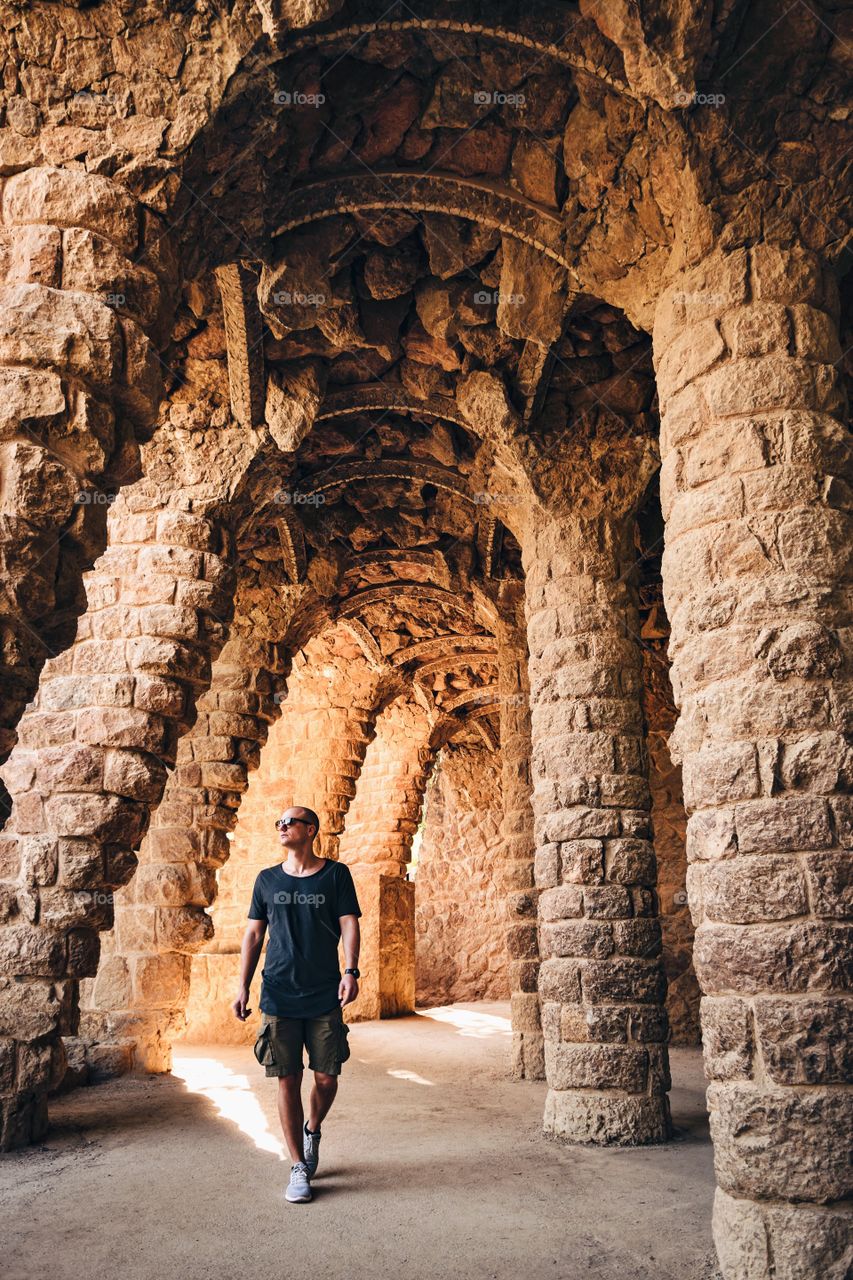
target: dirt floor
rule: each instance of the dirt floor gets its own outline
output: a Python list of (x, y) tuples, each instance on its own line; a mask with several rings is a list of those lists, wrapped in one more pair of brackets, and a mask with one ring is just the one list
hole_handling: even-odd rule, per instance
[(544, 1140), (540, 1130), (545, 1084), (507, 1080), (510, 1035), (507, 1003), (458, 1004), (390, 1021), (358, 1023), (350, 1031), (352, 1051), (334, 1108), (326, 1122), (312, 1204), (290, 1205), (281, 1196), (289, 1170), (280, 1143), (275, 1104), (276, 1082), (264, 1076), (248, 1049), (177, 1046), (172, 1077), (127, 1078), (68, 1094), (52, 1103), (52, 1131), (44, 1144), (0, 1160), (0, 1268), (6, 1280), (231, 1280), (309, 1277), (313, 1280), (387, 1280), (451, 1277), (466, 1280), (710, 1280), (715, 1276), (710, 1229), (713, 1175), (699, 1050), (673, 1050), (672, 1110), (678, 1137), (666, 1147), (631, 1150), (572, 1148)]

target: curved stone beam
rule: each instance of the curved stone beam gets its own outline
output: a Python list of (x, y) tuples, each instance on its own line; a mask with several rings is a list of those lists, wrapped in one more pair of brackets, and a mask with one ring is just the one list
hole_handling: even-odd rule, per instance
[(455, 402), (436, 397), (422, 400), (396, 385), (380, 383), (373, 384), (367, 383), (345, 388), (327, 395), (316, 415), (316, 421), (344, 416), (352, 416), (375, 411), (391, 411), (438, 419), (457, 425), (470, 432), (470, 424), (456, 407)]
[(496, 577), (501, 548), (503, 527), (496, 517), (489, 515), (483, 515), (477, 525), (476, 543), (478, 552), (483, 570), (487, 577), (492, 578)]
[(371, 632), (358, 618), (352, 617), (341, 621), (342, 628), (350, 634), (373, 670), (382, 671), (386, 669), (387, 664)]
[(440, 603), (449, 609), (469, 616), (473, 608), (473, 603), (469, 595), (423, 584), (395, 583), (395, 584), (359, 591), (339, 605), (337, 612), (338, 618), (347, 618), (374, 604), (398, 601), (401, 596), (408, 596), (418, 600)]
[[(429, 16), (419, 16), (405, 9), (402, 17), (388, 18), (389, 9), (383, 0), (360, 6), (359, 19), (344, 26), (327, 23), (294, 38), (288, 31), (285, 56), (343, 41), (353, 44), (363, 37), (388, 32), (440, 32), (490, 40), (527, 49), (538, 55), (537, 62), (547, 59), (587, 73), (622, 91), (629, 91), (619, 49), (603, 42), (588, 20), (579, 17), (576, 11), (552, 4), (537, 4), (534, 11), (522, 3), (495, 3), (491, 0), (481, 0), (461, 6), (454, 4), (433, 4)], [(599, 58), (590, 57), (585, 49), (591, 44), (598, 47)], [(268, 7), (269, 0), (257, 0), (262, 10)]]
[(458, 667), (477, 665), (488, 662), (496, 666), (498, 661), (496, 649), (491, 652), (465, 650), (425, 662), (417, 666), (413, 673), (413, 679), (418, 680), (422, 677), (446, 671)]
[(418, 564), (440, 571), (447, 571), (447, 563), (441, 552), (436, 549), (412, 548), (389, 548), (383, 549), (367, 550), (353, 553), (347, 564), (345, 572), (349, 572), (362, 566), (378, 564), (405, 562)]
[(276, 521), (282, 550), (284, 567), (291, 585), (297, 585), (305, 580), (307, 560), (304, 533), (301, 523), (296, 515), (286, 510)]
[(216, 268), (215, 273), (222, 302), (226, 341), (231, 409), (236, 420), (245, 427), (257, 426), (264, 421), (266, 392), (263, 350), (263, 326), (258, 305), (258, 274), (242, 261)]
[(395, 665), (403, 665), (421, 658), (440, 657), (447, 652), (447, 645), (457, 645), (470, 650), (481, 649), (486, 657), (495, 652), (495, 644), (494, 637), (490, 635), (464, 634), (449, 634), (418, 641), (391, 655), (390, 662)]
[(571, 265), (564, 246), (564, 225), (558, 214), (497, 185), (435, 172), (427, 174), (399, 169), (376, 173), (342, 174), (293, 187), (288, 195), (286, 219), (272, 235), (276, 237), (305, 224), (327, 217), (374, 208), (412, 209), (461, 217), (492, 227), (537, 249), (570, 271)]
[(473, 503), (473, 499), (466, 484), (460, 480), (459, 473), (436, 464), (416, 462), (403, 459), (398, 461), (389, 459), (372, 462), (360, 462), (348, 463), (317, 473), (316, 483), (311, 474), (302, 477), (300, 488), (306, 494), (319, 494), (360, 480), (399, 479), (433, 485), (453, 493), (467, 502)]
[(474, 687), (464, 690), (441, 703), (442, 710), (452, 714), (462, 708), (492, 708), (498, 705), (500, 696), (497, 685), (489, 686)]
[(484, 716), (480, 717), (470, 717), (473, 721), (473, 726), (480, 734), (487, 748), (491, 751), (498, 751), (500, 744), (499, 734), (498, 736), (492, 726), (490, 721)]

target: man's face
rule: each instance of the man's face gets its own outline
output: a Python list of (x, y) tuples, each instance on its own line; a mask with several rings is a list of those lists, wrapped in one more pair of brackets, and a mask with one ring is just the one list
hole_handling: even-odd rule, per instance
[(315, 829), (313, 823), (309, 824), (304, 811), (298, 807), (286, 809), (277, 822), (280, 845), (285, 848), (301, 847), (310, 843)]

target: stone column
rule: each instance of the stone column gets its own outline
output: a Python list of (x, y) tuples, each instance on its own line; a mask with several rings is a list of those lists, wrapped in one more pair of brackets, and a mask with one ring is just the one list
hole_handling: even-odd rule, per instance
[(659, 302), (653, 336), (662, 411), (662, 500), (666, 522), (664, 592), (672, 629), (673, 686), (680, 713), (673, 744), (683, 760), (688, 826), (688, 894), (696, 930), (695, 965), (703, 993), (702, 1018), (717, 1180), (715, 1237), (726, 1280), (776, 1276), (841, 1277), (849, 1260), (851, 1107), (850, 891), (853, 839), (851, 797), (851, 489), (853, 462), (839, 377), (838, 304), (834, 280), (810, 254), (762, 246), (714, 256), (674, 283)]
[(500, 699), (503, 819), (503, 858), (495, 869), (495, 880), (506, 895), (507, 937), (513, 1041), (513, 1078), (544, 1079), (544, 1040), (542, 1032), (538, 989), (539, 953), (537, 922), (537, 896), (534, 874), (535, 841), (531, 800), (531, 727), (527, 646), (523, 615), (523, 597), (516, 598), (515, 589), (521, 594), (521, 584), (506, 584), (502, 601), (505, 616), (498, 625), (498, 676)]
[(131, 883), (116, 895), (114, 930), (105, 936), (97, 977), (82, 983), (80, 1039), (66, 1048), (70, 1058), (101, 1076), (131, 1070), (162, 1072), (171, 1068), (172, 1040), (184, 1030), (192, 957), (213, 936), (213, 921), (207, 910), (217, 895), (217, 873), (228, 859), (231, 845), (226, 833), (233, 830), (250, 771), (257, 767), (270, 723), (279, 717), (285, 664), (282, 646), (240, 633), (232, 635), (214, 665), (210, 689), (198, 699), (196, 724), (179, 742), (176, 763), (139, 854), (139, 868)]
[(536, 884), (539, 890), (541, 968), (539, 978), (548, 1091), (544, 1123), (547, 1134), (578, 1142), (636, 1144), (665, 1140), (669, 1129), (665, 996), (655, 884), (656, 870), (651, 833), (641, 697), (642, 670), (636, 609), (630, 582), (629, 520), (620, 529), (603, 518), (551, 518), (535, 515), (524, 542), (532, 716)]
[(6, 758), (15, 740), (14, 730), (24, 706), (34, 694), (44, 661), (70, 644), (81, 603), (81, 576), (103, 549), (107, 503), (126, 477), (115, 464), (135, 430), (152, 427), (162, 393), (161, 369), (151, 338), (157, 341), (164, 300), (177, 275), (159, 217), (141, 208), (131, 194), (105, 176), (44, 166), (4, 178), (0, 200), (0, 473), (2, 481), (0, 648), (0, 761)]
[(80, 622), (76, 644), (46, 665), (36, 701), (21, 720), (20, 740), (3, 773), (14, 802), (8, 827), (0, 840), (0, 895), (5, 923), (0, 928), (0, 1054), (2, 1058), (2, 1146), (7, 1148), (25, 1144), (46, 1131), (46, 1092), (64, 1068), (60, 1035), (77, 1031), (77, 980), (96, 974), (100, 931), (113, 923), (112, 891), (130, 879), (137, 862), (135, 853), (165, 786), (167, 765), (174, 765), (178, 736), (189, 726), (196, 696), (209, 684), (211, 659), (224, 640), (232, 587), (226, 544), (212, 517), (166, 506), (142, 485), (127, 502), (120, 497), (110, 515), (111, 544), (87, 583), (89, 609)]
[(354, 1018), (367, 1019), (414, 1011), (415, 999), (415, 961), (414, 884), (404, 879), (413, 839), (419, 823), (424, 792), (435, 755), (429, 746), (430, 722), (420, 705), (402, 698), (391, 704), (377, 719), (375, 737), (369, 746), (340, 842), (339, 855), (352, 871), (363, 915), (361, 923), (362, 944), (360, 966), (363, 971), (359, 999), (352, 1012)]

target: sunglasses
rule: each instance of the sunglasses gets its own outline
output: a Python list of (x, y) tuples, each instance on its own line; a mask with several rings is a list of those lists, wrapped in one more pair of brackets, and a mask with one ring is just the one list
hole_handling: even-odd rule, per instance
[(303, 825), (310, 826), (315, 825), (308, 820), (301, 819), (297, 817), (292, 817), (290, 818), (283, 818), (276, 820), (275, 827), (280, 830), (287, 829), (296, 823), (302, 823)]

